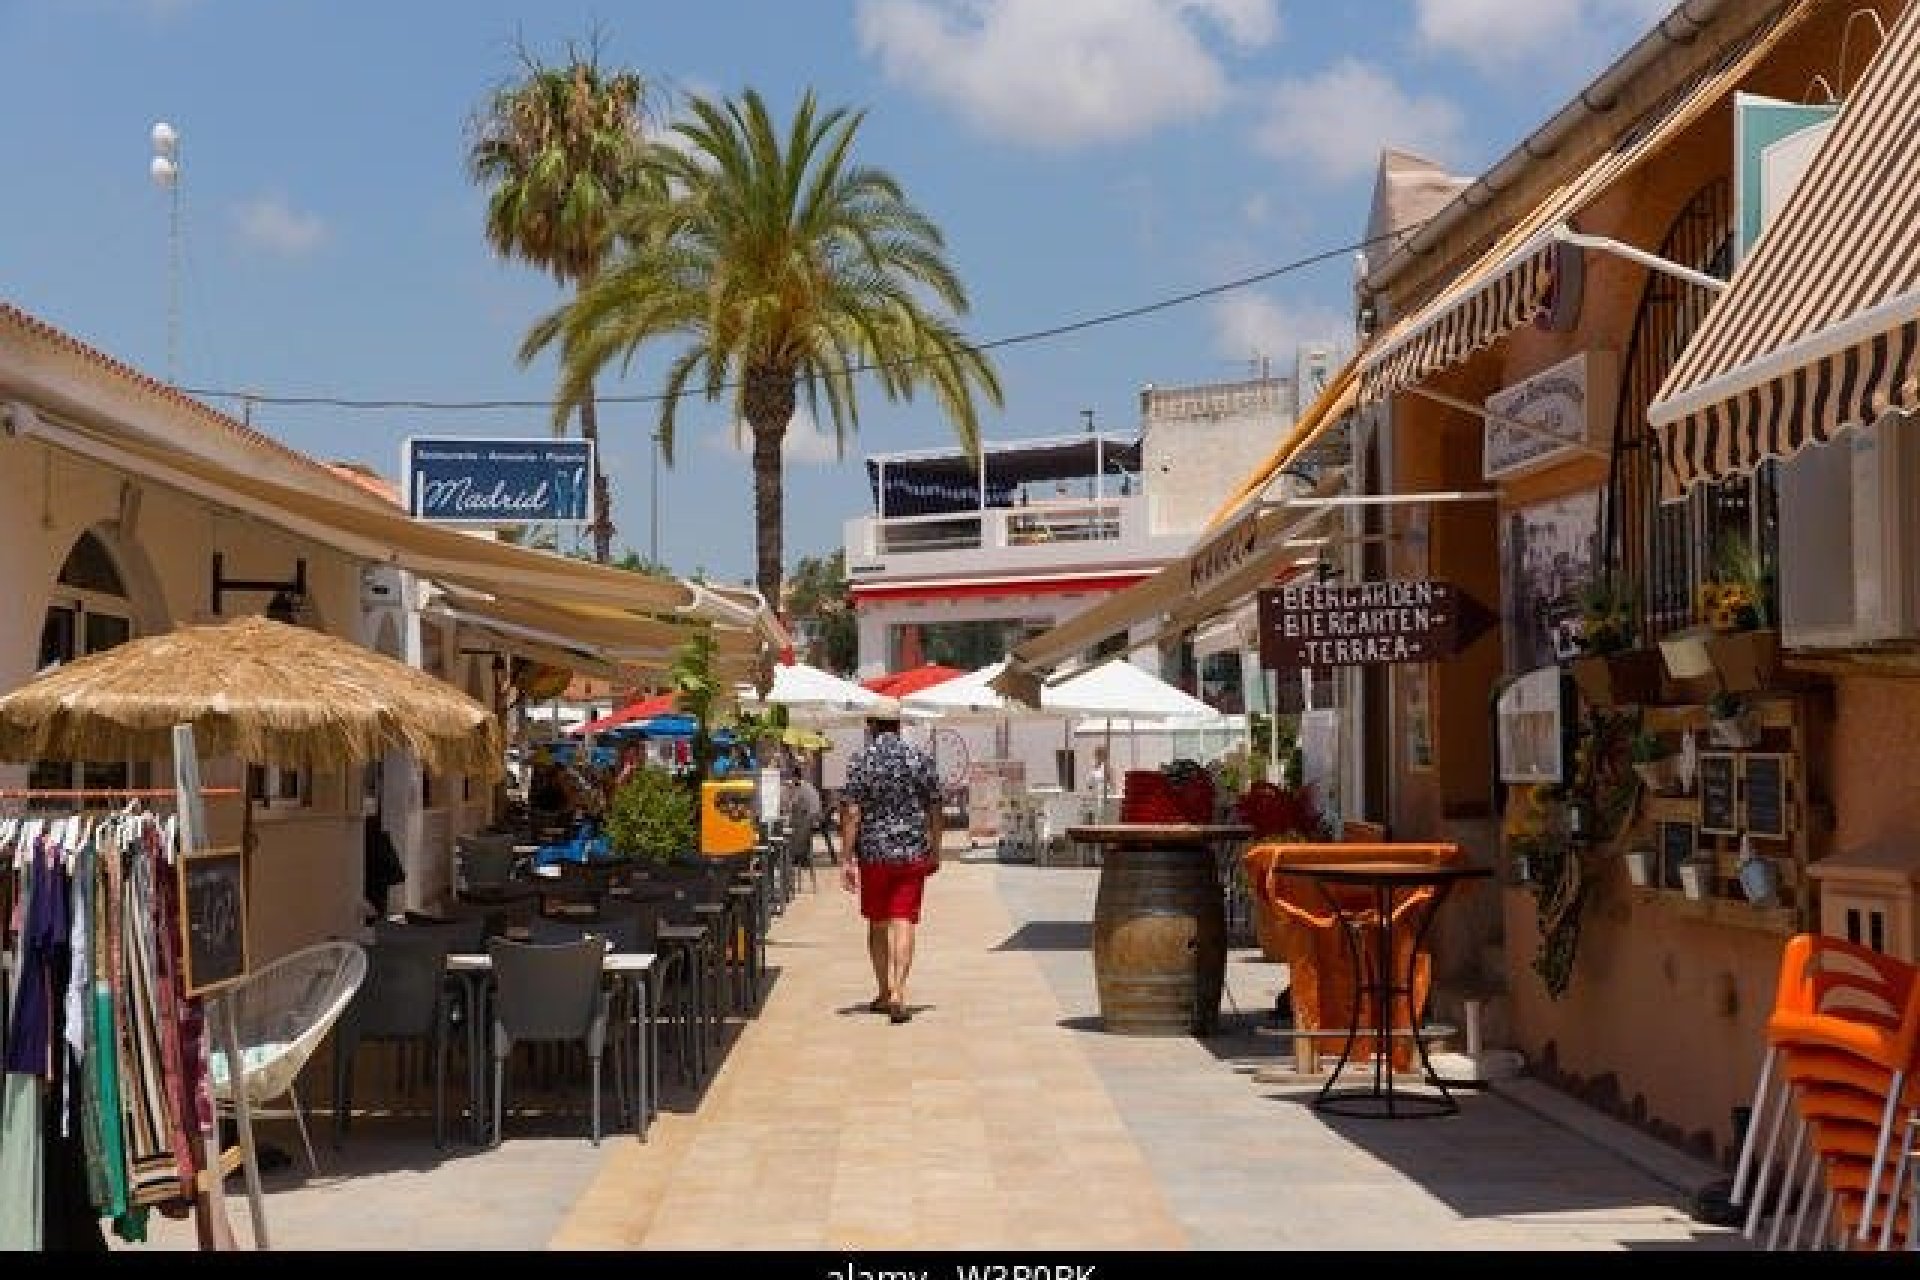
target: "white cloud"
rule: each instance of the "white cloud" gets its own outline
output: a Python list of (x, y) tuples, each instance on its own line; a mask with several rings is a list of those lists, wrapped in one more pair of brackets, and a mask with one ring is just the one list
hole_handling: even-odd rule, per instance
[(1224, 68), (1212, 45), (1223, 41), (1232, 50), (1256, 49), (1278, 38), (1280, 24), (1273, 0), (860, 0), (855, 22), (862, 52), (878, 59), (888, 79), (948, 105), (990, 136), (1049, 148), (1138, 137), (1163, 124), (1208, 115), (1225, 103), (1229, 89)]
[[(841, 461), (831, 429), (822, 429), (804, 406), (797, 408), (789, 422), (782, 449), (783, 463), (790, 465), (808, 465), (831, 464)], [(751, 433), (743, 422), (736, 426), (718, 426), (708, 433), (704, 441), (714, 452), (738, 458), (744, 466), (751, 458)]]
[(1258, 151), (1287, 165), (1304, 162), (1331, 180), (1345, 180), (1373, 173), (1383, 146), (1400, 147), (1443, 163), (1459, 154), (1464, 120), (1461, 110), (1442, 97), (1411, 95), (1375, 66), (1346, 57), (1317, 75), (1280, 81), (1268, 90), (1263, 118), (1254, 131)]
[(269, 195), (255, 198), (240, 205), (233, 212), (233, 220), (243, 243), (280, 256), (296, 257), (308, 254), (325, 242), (329, 230), (320, 215), (297, 211), (280, 195)]
[(1428, 51), (1459, 57), (1483, 72), (1500, 73), (1544, 59), (1557, 65), (1588, 59), (1593, 46), (1618, 43), (1621, 38), (1637, 38), (1671, 10), (1671, 0), (1509, 0), (1414, 0), (1416, 41)]
[(1228, 360), (1247, 360), (1250, 368), (1264, 358), (1269, 364), (1269, 371), (1276, 376), (1291, 376), (1298, 347), (1307, 343), (1332, 343), (1339, 346), (1351, 342), (1353, 319), (1321, 304), (1290, 305), (1261, 294), (1241, 293), (1227, 296), (1213, 305), (1211, 316), (1215, 349)]

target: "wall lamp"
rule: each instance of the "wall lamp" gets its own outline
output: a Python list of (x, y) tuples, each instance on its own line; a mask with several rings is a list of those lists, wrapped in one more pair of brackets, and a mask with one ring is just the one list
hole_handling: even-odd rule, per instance
[(306, 602), (307, 593), (306, 558), (297, 558), (294, 576), (288, 580), (272, 580), (229, 578), (224, 575), (224, 554), (215, 551), (212, 555), (211, 602), (214, 615), (223, 615), (223, 594), (234, 591), (274, 593), (265, 614), (274, 620), (291, 623), (297, 622)]

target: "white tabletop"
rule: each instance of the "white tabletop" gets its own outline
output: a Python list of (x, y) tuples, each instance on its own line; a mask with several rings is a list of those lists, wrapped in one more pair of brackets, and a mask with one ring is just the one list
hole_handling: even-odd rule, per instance
[[(656, 961), (655, 953), (619, 952), (608, 952), (603, 960), (603, 971), (613, 973), (642, 973), (651, 969)], [(450, 953), (445, 960), (448, 972), (463, 973), (491, 972), (493, 958), (487, 953)]]

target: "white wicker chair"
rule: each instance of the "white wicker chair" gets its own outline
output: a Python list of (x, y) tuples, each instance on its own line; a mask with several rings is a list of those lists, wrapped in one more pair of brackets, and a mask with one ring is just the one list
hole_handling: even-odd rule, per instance
[[(297, 950), (254, 971), (217, 997), (218, 1003), (231, 1004), (236, 1017), (243, 1079), (251, 1115), (266, 1116), (265, 1105), (286, 1097), (314, 1174), (318, 1166), (296, 1090), (297, 1077), (364, 980), (368, 970), (367, 952), (355, 942), (331, 941)], [(210, 1068), (214, 1093), (223, 1113), (230, 1111), (235, 1099), (221, 1028), (225, 1013), (217, 1005), (209, 1007)]]

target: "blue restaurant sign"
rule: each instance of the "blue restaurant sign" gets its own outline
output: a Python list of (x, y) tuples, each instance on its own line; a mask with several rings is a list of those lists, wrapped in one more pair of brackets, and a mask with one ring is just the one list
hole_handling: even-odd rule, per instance
[(405, 441), (403, 456), (408, 511), (419, 520), (459, 524), (584, 523), (588, 521), (593, 471), (593, 443), (587, 440), (411, 437)]

